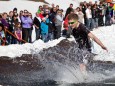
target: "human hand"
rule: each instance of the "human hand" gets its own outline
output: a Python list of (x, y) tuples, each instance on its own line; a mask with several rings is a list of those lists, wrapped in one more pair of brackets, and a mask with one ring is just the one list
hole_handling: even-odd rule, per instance
[(17, 40), (22, 41), (22, 39), (20, 38)]
[(108, 51), (107, 47), (103, 46), (102, 45), (102, 49), (106, 50), (108, 53)]

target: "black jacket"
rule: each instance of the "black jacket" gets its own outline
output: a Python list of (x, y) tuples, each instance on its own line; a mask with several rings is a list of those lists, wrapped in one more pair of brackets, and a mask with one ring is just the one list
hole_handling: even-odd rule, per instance
[(33, 24), (34, 24), (38, 27), (40, 27), (41, 24), (38, 18), (34, 17)]

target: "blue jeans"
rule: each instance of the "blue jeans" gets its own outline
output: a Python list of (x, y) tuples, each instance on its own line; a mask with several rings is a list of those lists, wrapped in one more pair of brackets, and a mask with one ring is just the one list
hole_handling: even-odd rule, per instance
[(44, 34), (46, 33), (42, 34), (42, 39), (44, 42), (48, 42), (48, 34)]
[(111, 22), (111, 16), (110, 15), (106, 15), (105, 18), (105, 25), (111, 25), (110, 20)]
[(48, 40), (53, 40), (54, 36), (53, 35), (53, 31), (52, 33), (48, 33)]
[(87, 27), (90, 31), (91, 30), (94, 28), (94, 19), (90, 18), (88, 19), (87, 20)]
[(98, 26), (98, 18), (93, 19), (95, 20), (95, 28), (99, 27)]
[(40, 27), (39, 29), (35, 28), (36, 36), (36, 40), (40, 39)]

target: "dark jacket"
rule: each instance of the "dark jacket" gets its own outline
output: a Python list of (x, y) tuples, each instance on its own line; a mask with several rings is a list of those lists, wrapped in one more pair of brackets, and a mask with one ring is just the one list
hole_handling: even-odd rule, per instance
[(34, 17), (33, 24), (34, 24), (38, 27), (40, 27), (41, 24), (38, 18)]
[(70, 15), (71, 10), (72, 12), (73, 10), (74, 9), (69, 7), (66, 11), (65, 18), (64, 17), (64, 21), (66, 17), (69, 13)]

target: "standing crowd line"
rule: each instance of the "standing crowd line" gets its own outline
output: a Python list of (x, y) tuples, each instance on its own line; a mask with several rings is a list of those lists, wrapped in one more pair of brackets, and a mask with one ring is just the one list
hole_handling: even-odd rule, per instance
[[(100, 2), (98, 5), (96, 1), (94, 4), (91, 2), (88, 3), (84, 1), (80, 3), (79, 7), (76, 7), (76, 9), (73, 8), (73, 4), (69, 4), (71, 5), (67, 8), (65, 15), (63, 13), (63, 9), (60, 9), (59, 5), (56, 5), (52, 4), (52, 7), (46, 6), (48, 5), (40, 6), (39, 6), (37, 11), (35, 14), (37, 15), (34, 17), (33, 18), (32, 13), (25, 9), (26, 10), (22, 10), (18, 13), (17, 14), (18, 10), (17, 8), (12, 9), (14, 10), (7, 13), (5, 12), (0, 14), (0, 45), (4, 45), (15, 44), (22, 44), (28, 42), (28, 43), (32, 43), (32, 35), (33, 27), (35, 28), (36, 40), (42, 39), (44, 42), (49, 42), (47, 41), (52, 40), (60, 38), (62, 36), (69, 38), (71, 34), (71, 27), (69, 27), (68, 18), (69, 15), (73, 13), (78, 15), (79, 19), (79, 22), (83, 23), (90, 31), (94, 29), (98, 29), (99, 26), (109, 26), (115, 23), (115, 10), (112, 3)], [(65, 29), (63, 30), (62, 31), (62, 26)], [(72, 22), (71, 23), (72, 25)]]

